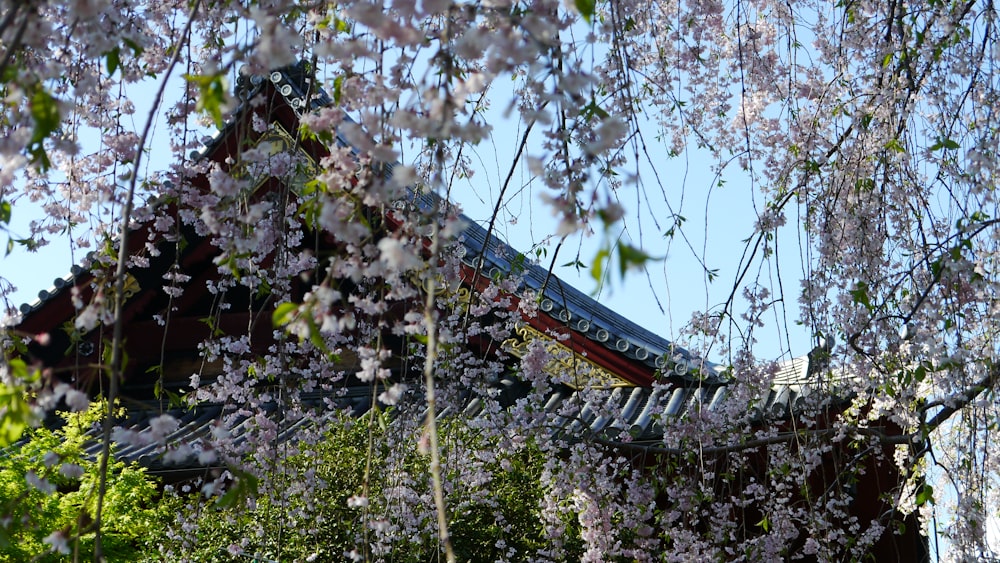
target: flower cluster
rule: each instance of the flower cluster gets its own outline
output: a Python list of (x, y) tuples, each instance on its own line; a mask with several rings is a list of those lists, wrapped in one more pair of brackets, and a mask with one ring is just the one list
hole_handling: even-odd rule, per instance
[[(560, 0), (291, 2), (54, 0), (9, 3), (0, 12), (0, 224), (12, 247), (33, 250), (65, 238), (73, 255), (96, 248), (72, 288), (71, 341), (103, 346), (123, 317), (120, 265), (151, 275), (166, 297), (154, 317), (168, 334), (181, 311), (199, 311), (210, 335), (198, 345), (202, 369), (184, 374), (190, 406), (211, 401), (223, 410), (212, 432), (193, 443), (174, 443), (179, 422), (168, 414), (152, 419), (147, 434), (117, 428), (113, 439), (156, 449), (174, 463), (194, 458), (227, 466), (190, 490), (265, 508), (274, 520), (235, 532), (221, 548), (234, 555), (264, 554), (291, 530), (319, 546), (330, 519), (353, 524), (336, 555), (302, 551), (302, 557), (385, 558), (401, 545), (432, 545), (442, 512), (457, 526), (484, 526), (516, 535), (522, 507), (477, 493), (471, 485), (510, 490), (512, 468), (523, 462), (535, 469), (531, 512), (542, 525), (538, 543), (492, 540), (497, 560), (647, 558), (657, 551), (711, 558), (864, 558), (865, 551), (891, 542), (898, 516), (934, 520), (930, 504), (948, 505), (949, 538), (959, 560), (991, 556), (986, 529), (1000, 493), (1000, 451), (989, 434), (1000, 422), (997, 315), (1000, 311), (1000, 209), (995, 188), (1000, 159), (997, 68), (1000, 44), (993, 4), (711, 0), (566, 2)], [(520, 321), (542, 314), (506, 271), (473, 279), (455, 241), (464, 224), (452, 202), (482, 178), (483, 149), (510, 123), (516, 135), (488, 221), (492, 235), (525, 193), (550, 209), (556, 241), (591, 235), (595, 218), (641, 240), (646, 229), (699, 246), (681, 224), (684, 199), (713, 197), (711, 191), (736, 177), (754, 205), (746, 246), (720, 307), (694, 315), (683, 336), (688, 347), (729, 365), (726, 401), (670, 416), (670, 373), (654, 385), (650, 410), (663, 439), (635, 445), (632, 437), (567, 436), (563, 428), (579, 428), (584, 405), (568, 403), (546, 412), (546, 398), (586, 376), (539, 343), (514, 362), (503, 345)], [(43, 343), (4, 327), (0, 376), (12, 391), (0, 412), (26, 428), (47, 408), (86, 409), (85, 380), (121, 382), (120, 336), (94, 364), (55, 374), (14, 358)], [(779, 424), (766, 416), (778, 367), (757, 360), (751, 348), (765, 330), (784, 332), (797, 321), (816, 336), (808, 376)], [(363, 469), (350, 475), (323, 473), (325, 438), (354, 424), (367, 430), (365, 447), (340, 451)], [(667, 183), (679, 155), (694, 155), (713, 176), (710, 186)], [(898, 508), (860, 517), (853, 511), (873, 473), (894, 482), (876, 495)], [(173, 533), (187, 550), (203, 507), (189, 492), (190, 516)], [(211, 272), (187, 272), (190, 244), (208, 240)], [(340, 479), (350, 481), (353, 496), (318, 502)], [(620, 245), (621, 271), (651, 255)], [(426, 412), (456, 425), (441, 445)], [(610, 406), (610, 391), (584, 389), (577, 395)], [(62, 553), (72, 539), (56, 531), (43, 542)], [(659, 199), (675, 222), (669, 227), (656, 210), (635, 209)], [(599, 415), (626, 429), (621, 408), (608, 406)], [(500, 381), (529, 382), (530, 390), (512, 397)], [(29, 207), (38, 211), (19, 233), (11, 225)], [(270, 81), (272, 71), (300, 76), (282, 87)], [(28, 473), (33, 490), (52, 495), (44, 478)], [(635, 447), (662, 457), (656, 463), (635, 460)], [(277, 125), (281, 111), (295, 117), (290, 131)], [(835, 475), (835, 486), (817, 486), (816, 475)], [(195, 304), (185, 300), (204, 288), (210, 297)], [(610, 250), (590, 268), (599, 277)], [(691, 375), (685, 393), (705, 390)], [(705, 279), (716, 275), (699, 253)]]

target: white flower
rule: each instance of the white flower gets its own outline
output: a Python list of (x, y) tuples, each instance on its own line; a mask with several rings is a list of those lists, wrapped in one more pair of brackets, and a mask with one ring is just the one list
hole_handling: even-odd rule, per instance
[(356, 373), (357, 378), (363, 382), (370, 382), (376, 379), (387, 379), (391, 374), (390, 370), (381, 367), (380, 361), (376, 358), (371, 357), (361, 358), (360, 364), (361, 370)]
[(84, 473), (84, 468), (78, 464), (70, 463), (64, 463), (60, 468), (60, 473), (65, 477), (72, 479), (76, 479), (81, 477)]
[(60, 456), (53, 451), (49, 451), (44, 455), (43, 460), (44, 464), (48, 467), (51, 467), (60, 461)]
[(212, 497), (216, 492), (217, 488), (217, 484), (214, 482), (210, 482), (203, 485), (201, 489), (202, 494), (207, 498)]
[(130, 446), (128, 445), (138, 446), (147, 445), (148, 441), (146, 437), (131, 429), (120, 427), (113, 428), (111, 437), (113, 442), (121, 446)]
[(186, 462), (193, 456), (193, 450), (189, 444), (181, 444), (168, 450), (163, 457), (164, 463), (168, 465), (175, 464), (181, 464)]
[(174, 298), (178, 298), (183, 295), (183, 289), (178, 287), (172, 286), (163, 286), (162, 291), (167, 295)]
[(70, 410), (75, 412), (84, 411), (88, 409), (90, 405), (89, 397), (84, 393), (76, 389), (69, 388), (65, 394), (65, 401)]
[(40, 477), (33, 471), (28, 471), (25, 477), (27, 484), (45, 494), (50, 494), (55, 492), (56, 488), (54, 485), (45, 479)]
[(99, 321), (98, 307), (101, 305), (95, 301), (82, 310), (78, 315), (74, 323), (74, 326), (84, 332), (88, 332), (96, 327)]
[(167, 435), (177, 430), (179, 423), (174, 417), (168, 414), (164, 414), (150, 420), (149, 426), (155, 440), (161, 440)]
[(213, 463), (217, 460), (217, 455), (215, 451), (210, 449), (206, 449), (201, 451), (198, 455), (198, 459), (199, 463), (203, 465), (207, 465)]
[(68, 539), (62, 531), (54, 531), (43, 539), (43, 542), (52, 547), (52, 550), (62, 554), (70, 554), (70, 548), (68, 544)]
[(402, 383), (396, 383), (379, 395), (378, 400), (385, 405), (390, 406), (396, 405), (403, 394), (407, 389), (407, 385)]
[(390, 269), (397, 272), (405, 272), (419, 267), (423, 263), (416, 249), (408, 248), (398, 239), (391, 237), (384, 237), (378, 244), (380, 255), (380, 260)]
[(213, 439), (219, 441), (227, 440), (231, 437), (231, 433), (226, 427), (221, 424), (214, 424), (211, 429), (211, 434)]
[(341, 293), (338, 291), (326, 286), (317, 286), (313, 292), (313, 296), (319, 304), (321, 304), (326, 307), (329, 307), (341, 299)]
[(395, 185), (400, 188), (406, 188), (406, 187), (417, 184), (418, 178), (415, 170), (412, 166), (402, 165), (396, 165), (393, 169), (393, 173), (392, 180)]
[(628, 126), (626, 122), (619, 118), (614, 116), (610, 116), (602, 121), (595, 132), (596, 140), (588, 144), (586, 147), (587, 152), (591, 154), (599, 154), (618, 146), (622, 139), (628, 132)]

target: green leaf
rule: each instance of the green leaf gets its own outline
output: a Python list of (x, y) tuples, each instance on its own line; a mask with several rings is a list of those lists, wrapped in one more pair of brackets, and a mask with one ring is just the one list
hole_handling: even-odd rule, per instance
[(607, 248), (603, 248), (596, 255), (591, 265), (591, 277), (600, 284), (603, 277), (605, 264), (610, 257), (610, 253)]
[(106, 53), (105, 52), (106, 64), (109, 76), (113, 76), (116, 71), (120, 66), (120, 47), (117, 46)]
[(284, 326), (288, 324), (293, 320), (298, 308), (297, 304), (289, 302), (285, 302), (278, 305), (272, 315), (272, 322), (273, 326)]
[(581, 109), (581, 116), (588, 122), (595, 117), (596, 117), (602, 120), (610, 117), (610, 114), (597, 103), (596, 98), (592, 97), (591, 101)]
[(949, 138), (939, 138), (936, 143), (929, 148), (930, 151), (936, 151), (944, 149), (950, 150), (954, 150), (960, 148), (960, 145), (955, 141)]
[(319, 29), (332, 29), (337, 32), (346, 34), (350, 33), (350, 26), (346, 21), (334, 16), (332, 18), (328, 17), (321, 21), (315, 26)]
[(339, 75), (334, 79), (333, 86), (333, 92), (332, 96), (334, 101), (334, 105), (339, 105), (342, 95), (342, 90), (344, 78), (343, 75)]
[(917, 494), (916, 499), (916, 505), (921, 506), (927, 503), (935, 504), (933, 487), (929, 484), (925, 484)]
[(892, 138), (886, 145), (887, 149), (900, 154), (905, 153), (905, 149), (898, 139)]
[(324, 353), (328, 353), (328, 350), (322, 337), (319, 327), (311, 315), (306, 317), (309, 333), (309, 339), (313, 346)]
[(39, 380), (40, 372), (37, 370), (30, 371), (25, 361), (19, 358), (14, 358), (8, 361), (8, 366), (13, 380), (17, 382), (33, 383)]
[(943, 269), (943, 265), (941, 259), (931, 262), (930, 266), (932, 274), (935, 279), (939, 278), (940, 275)]
[(864, 282), (857, 282), (855, 289), (851, 290), (850, 293), (854, 302), (862, 305), (870, 312), (874, 310), (874, 308), (870, 301), (868, 294), (868, 285)]
[(224, 331), (221, 330), (217, 325), (215, 317), (209, 316), (198, 320), (203, 323), (210, 329), (210, 333), (214, 336), (220, 336), (224, 335)]
[(31, 115), (35, 123), (35, 128), (28, 145), (28, 149), (34, 162), (38, 164), (44, 171), (52, 166), (43, 147), (43, 141), (58, 129), (61, 119), (57, 100), (42, 87), (38, 87), (35, 91), (30, 100)]
[[(18, 385), (0, 385), (0, 438), (0, 447), (6, 447), (19, 440), (25, 431), (34, 420), (34, 414), (28, 401), (28, 393), (26, 389)], [(15, 380), (29, 380), (26, 367), (23, 361), (15, 359), (9, 363)]]
[(133, 51), (133, 56), (138, 57), (144, 52), (144, 48), (132, 39), (126, 37), (121, 40)]
[(211, 117), (216, 127), (221, 130), (224, 126), (223, 109), (226, 105), (228, 88), (223, 74), (201, 75), (185, 74), (185, 79), (197, 86), (199, 91), (199, 95), (195, 110), (205, 112)]
[(258, 489), (258, 478), (248, 472), (232, 467), (231, 466), (230, 471), (235, 477), (234, 481), (227, 492), (218, 499), (216, 503), (217, 508), (233, 508), (240, 502), (246, 499), (256, 496)]
[(6, 84), (16, 79), (17, 75), (17, 65), (8, 65), (0, 74), (0, 83)]
[(655, 259), (639, 248), (626, 244), (621, 244), (617, 250), (619, 258), (620, 273), (623, 278), (628, 270), (634, 268), (640, 269), (644, 268), (647, 261)]
[(40, 143), (59, 127), (60, 119), (60, 115), (57, 100), (43, 88), (38, 88), (35, 92), (31, 99), (31, 114), (35, 122), (35, 129), (31, 139), (31, 143)]
[(517, 275), (521, 274), (525, 269), (526, 261), (526, 257), (523, 253), (519, 253), (511, 262), (510, 269), (510, 275)]
[(596, 0), (574, 0), (575, 6), (586, 22), (591, 23), (596, 9)]

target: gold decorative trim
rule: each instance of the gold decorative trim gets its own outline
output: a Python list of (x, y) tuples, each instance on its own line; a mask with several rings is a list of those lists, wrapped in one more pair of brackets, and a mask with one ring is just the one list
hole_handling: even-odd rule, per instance
[(432, 291), (436, 297), (449, 300), (457, 307), (459, 311), (465, 311), (472, 301), (472, 293), (470, 289), (459, 282), (455, 282), (451, 284), (445, 283), (441, 275), (437, 275), (432, 278), (422, 275), (418, 271), (410, 274), (409, 278), (412, 283), (423, 292), (424, 295)]
[[(297, 149), (297, 154), (306, 160), (306, 170), (299, 170), (291, 184), (299, 184), (298, 180), (306, 180), (315, 178), (319, 171), (316, 160), (304, 148), (278, 121), (271, 123), (269, 129), (254, 142), (252, 146), (258, 147), (265, 143), (269, 143), (268, 155), (273, 156)], [(252, 191), (256, 192), (271, 177), (265, 176), (257, 179)]]
[(297, 148), (297, 152), (307, 160), (311, 171), (316, 171), (317, 167), (316, 161), (311, 154), (306, 151), (301, 142), (297, 142), (295, 138), (278, 122), (273, 122), (271, 128), (259, 138), (256, 144), (258, 145), (263, 142), (270, 142), (274, 145), (269, 154), (273, 155), (292, 150), (293, 148)]
[[(109, 272), (100, 271), (95, 273), (95, 289), (100, 293), (111, 296), (116, 293), (117, 288), (112, 277), (105, 277)], [(142, 289), (136, 277), (130, 272), (126, 271), (124, 282), (122, 288), (123, 303), (128, 301), (138, 293)]]
[(526, 324), (521, 324), (515, 330), (517, 336), (503, 342), (504, 349), (515, 357), (522, 358), (527, 354), (529, 344), (536, 340), (542, 340), (551, 358), (544, 369), (549, 376), (560, 381), (577, 390), (585, 388), (606, 389), (618, 387), (635, 387), (634, 383), (630, 382), (577, 353), (549, 336)]
[(130, 273), (126, 273), (125, 282), (123, 288), (123, 302), (128, 300), (140, 291), (141, 287), (136, 278)]

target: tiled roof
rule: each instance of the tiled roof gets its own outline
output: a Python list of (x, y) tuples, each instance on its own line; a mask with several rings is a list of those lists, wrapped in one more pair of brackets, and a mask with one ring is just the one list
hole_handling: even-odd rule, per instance
[[(570, 441), (591, 437), (615, 441), (627, 437), (630, 443), (656, 443), (663, 438), (662, 417), (681, 417), (696, 409), (717, 410), (727, 398), (728, 384), (702, 382), (701, 384), (646, 387), (621, 387), (608, 390), (583, 389), (575, 390), (563, 385), (557, 386), (548, 396), (543, 408), (552, 421), (548, 425), (553, 431)], [(235, 405), (202, 403), (190, 408), (162, 408), (158, 402), (133, 402), (120, 427), (135, 432), (138, 437), (132, 444), (117, 444), (116, 455), (121, 460), (140, 463), (156, 474), (182, 473), (204, 469), (205, 465), (198, 462), (198, 455), (224, 414), (237, 412)], [(302, 405), (315, 409), (310, 416), (299, 416), (284, 424), (276, 402), (268, 403), (263, 410), (279, 427), (277, 441), (287, 441), (304, 427), (311, 427), (345, 414), (358, 418), (371, 410), (373, 393), (369, 385), (354, 385), (334, 394), (307, 393), (301, 396)], [(757, 417), (761, 419), (782, 419), (799, 410), (809, 391), (804, 385), (784, 383), (775, 385), (757, 407)], [(151, 421), (161, 414), (169, 414), (178, 420), (178, 428), (164, 438), (167, 444), (185, 444), (192, 449), (183, 459), (165, 462), (160, 447), (152, 439)], [(501, 404), (511, 404), (528, 394), (529, 385), (508, 374), (496, 384)], [(806, 380), (809, 358), (800, 358), (781, 365), (778, 375), (786, 381)], [(226, 429), (236, 446), (244, 442), (252, 418), (248, 414)], [(475, 418), (484, 413), (482, 398), (472, 398), (460, 413), (464, 417)], [(87, 452), (96, 456), (101, 445), (95, 440)], [(96, 439), (100, 432), (95, 428), (92, 432)]]
[[(568, 327), (594, 341), (631, 359), (640, 361), (655, 369), (681, 377), (694, 376), (694, 372), (700, 372), (697, 378), (717, 380), (722, 374), (722, 367), (696, 357), (687, 350), (625, 318), (557, 277), (540, 265), (528, 262), (523, 267), (524, 286), (540, 294), (539, 308)], [(477, 268), (489, 277), (513, 271), (519, 253), (494, 235), (487, 240), (487, 230), (471, 221), (464, 232), (462, 241), (466, 251), (465, 261), (470, 267)]]
[[(633, 360), (637, 360), (666, 374), (682, 377), (698, 372), (697, 378), (717, 378), (722, 373), (722, 367), (694, 356), (687, 350), (621, 316), (548, 272), (544, 267), (523, 260), (524, 286), (541, 294), (540, 309), (578, 333)], [(242, 103), (227, 121), (224, 129), (204, 141), (204, 148), (192, 154), (193, 161), (206, 157), (237, 122), (236, 117), (249, 107), (248, 101), (262, 89), (266, 81), (270, 81), (299, 116), (306, 106), (306, 91), (310, 86), (310, 79), (301, 64), (272, 72), (267, 76), (241, 76), (237, 88), (237, 93)], [(511, 272), (520, 253), (492, 234), (487, 242), (487, 230), (463, 215), (467, 226), (461, 238), (467, 265), (478, 268), (486, 276)], [(70, 274), (55, 280), (53, 286), (40, 292), (38, 301), (20, 306), (22, 317), (29, 315), (48, 300), (74, 284), (77, 276), (85, 271), (84, 266), (74, 266)], [(435, 193), (414, 193), (418, 207), (432, 209), (441, 201)], [(317, 87), (310, 105), (315, 109), (333, 102), (324, 91)], [(346, 140), (338, 135), (337, 142), (343, 146), (349, 146)]]
[[(621, 387), (610, 390), (574, 389), (561, 385), (549, 395), (545, 410), (553, 415), (553, 427), (569, 436), (592, 435), (612, 439), (625, 432), (637, 440), (655, 440), (663, 436), (657, 420), (662, 416), (681, 416), (693, 408), (716, 409), (726, 398), (728, 386), (722, 367), (694, 356), (687, 350), (625, 318), (551, 274), (545, 268), (519, 258), (519, 253), (494, 236), (487, 237), (487, 229), (466, 218), (467, 226), (461, 238), (466, 265), (488, 277), (518, 269), (522, 272), (524, 286), (539, 295), (539, 308), (571, 330), (612, 351), (659, 371), (663, 384), (650, 387)], [(241, 77), (237, 92), (243, 103), (220, 132), (205, 142), (205, 147), (191, 157), (204, 159), (236, 124), (238, 115), (249, 107), (248, 102), (269, 81), (299, 116), (307, 106), (315, 108), (332, 102), (319, 88), (307, 105), (308, 76), (300, 65), (261, 77)], [(769, 395), (759, 403), (760, 417), (787, 416), (808, 392), (809, 358), (804, 356), (782, 364)], [(201, 404), (194, 408), (166, 410), (181, 422), (171, 439), (181, 439), (195, 448), (222, 416), (224, 405)], [(116, 451), (120, 459), (140, 462), (156, 471), (198, 467), (194, 457), (175, 467), (165, 465), (153, 444), (140, 447), (123, 445)], [(335, 398), (335, 406), (358, 416), (372, 408), (370, 387), (347, 388), (346, 393)], [(85, 270), (76, 265), (68, 276), (56, 279), (52, 288), (40, 292), (38, 302), (21, 305), (21, 314), (26, 317), (74, 283)], [(150, 433), (149, 421), (161, 412), (159, 405), (150, 403), (134, 407), (123, 425), (140, 433)], [(510, 401), (527, 393), (525, 384), (509, 376), (499, 383)], [(432, 209), (441, 203), (435, 194), (412, 192), (418, 207)], [(301, 419), (281, 430), (286, 437), (300, 425), (316, 423)], [(481, 404), (474, 399), (466, 406), (465, 415), (476, 416)], [(348, 147), (347, 141), (338, 136), (337, 142)], [(325, 416), (334, 416), (335, 407)], [(613, 418), (607, 413), (621, 413)]]
[[(661, 443), (664, 436), (663, 421), (705, 409), (712, 411), (720, 409), (728, 397), (730, 386), (724, 382), (699, 381), (684, 385), (672, 382), (651, 387), (619, 387), (611, 389), (574, 389), (564, 385), (556, 385), (545, 399), (543, 409), (551, 432), (570, 442), (590, 438), (635, 445)], [(145, 466), (153, 473), (183, 478), (212, 467), (198, 461), (198, 456), (209, 442), (208, 438), (226, 415), (236, 415), (236, 422), (228, 425), (226, 431), (237, 449), (247, 440), (247, 433), (254, 423), (251, 413), (234, 404), (202, 403), (189, 408), (167, 407), (156, 401), (130, 401), (127, 418), (118, 425), (138, 437), (127, 444), (117, 444), (116, 458)], [(341, 416), (361, 417), (371, 410), (374, 394), (371, 386), (354, 384), (334, 393), (303, 393), (299, 395), (295, 416), (286, 418), (287, 407), (281, 410), (277, 401), (265, 403), (261, 411), (280, 428), (275, 439), (279, 444), (294, 438), (300, 430), (332, 421)], [(752, 410), (752, 418), (759, 420), (782, 420), (809, 408), (807, 399), (814, 391), (802, 382), (810, 380), (810, 357), (804, 356), (780, 364), (773, 377), (773, 385)], [(190, 449), (186, 455), (165, 462), (163, 448), (153, 441), (152, 421), (163, 413), (177, 419), (178, 425), (161, 443), (186, 445)], [(509, 372), (495, 384), (496, 400), (503, 406), (510, 406), (529, 394), (532, 386)], [(494, 410), (485, 408), (483, 397), (471, 397), (458, 412), (467, 419), (475, 419)], [(91, 433), (96, 438), (87, 451), (94, 456), (100, 451), (99, 429), (95, 427)], [(423, 398), (419, 392), (411, 391), (407, 399), (420, 405)], [(438, 417), (452, 416), (456, 411), (444, 409)]]

